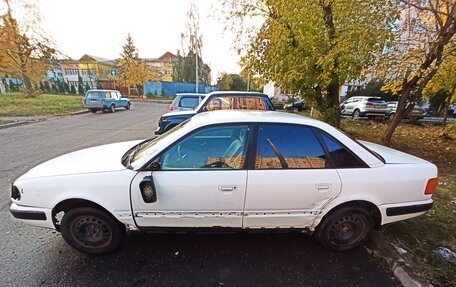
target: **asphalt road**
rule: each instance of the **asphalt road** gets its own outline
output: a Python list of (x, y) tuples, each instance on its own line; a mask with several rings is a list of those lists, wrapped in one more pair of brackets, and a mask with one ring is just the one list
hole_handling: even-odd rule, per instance
[(323, 250), (310, 236), (295, 234), (134, 234), (129, 236), (119, 251), (114, 254), (103, 256), (88, 256), (77, 252), (68, 247), (58, 232), (22, 225), (9, 214), (10, 183), (17, 177), (39, 163), (66, 153), (91, 146), (152, 136), (159, 115), (166, 111), (166, 105), (147, 103), (135, 103), (130, 111), (120, 110), (113, 114), (85, 114), (48, 120), (33, 124), (0, 129), (0, 286), (394, 286), (398, 285), (373, 260), (362, 248), (344, 253), (334, 253)]

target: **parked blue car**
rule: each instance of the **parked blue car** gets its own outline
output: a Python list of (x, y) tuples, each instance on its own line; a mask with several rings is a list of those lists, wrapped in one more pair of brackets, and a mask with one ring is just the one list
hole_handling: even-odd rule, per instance
[(86, 92), (83, 101), (83, 107), (88, 109), (90, 112), (95, 113), (100, 110), (103, 112), (108, 110), (113, 113), (115, 112), (117, 108), (124, 108), (127, 110), (129, 110), (131, 106), (131, 102), (129, 98), (124, 98), (120, 92), (115, 90), (90, 90)]

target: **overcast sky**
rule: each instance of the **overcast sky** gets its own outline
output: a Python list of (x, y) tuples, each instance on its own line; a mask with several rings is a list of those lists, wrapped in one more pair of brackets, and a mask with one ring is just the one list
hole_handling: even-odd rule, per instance
[[(139, 51), (140, 57), (158, 57), (167, 51), (175, 53), (181, 46), (180, 34), (185, 31), (186, 14), (190, 6), (190, 0), (64, 0), (38, 0), (43, 18), (43, 27), (54, 40), (60, 51), (66, 55), (76, 59), (86, 53), (105, 58), (115, 58), (119, 56), (123, 44), (128, 33), (130, 32)], [(233, 36), (223, 32), (223, 25), (215, 15), (214, 11), (216, 0), (199, 0), (194, 1), (199, 8), (200, 24), (203, 36), (203, 60), (210, 65), (213, 71), (212, 75), (213, 81), (220, 72), (239, 73), (238, 58), (232, 47)]]

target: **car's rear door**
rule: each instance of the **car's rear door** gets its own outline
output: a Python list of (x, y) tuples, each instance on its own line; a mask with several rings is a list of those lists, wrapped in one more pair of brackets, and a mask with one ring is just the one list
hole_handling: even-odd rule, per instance
[(341, 181), (336, 170), (331, 168), (331, 162), (312, 128), (306, 126), (287, 124), (259, 124), (258, 129), (255, 164), (254, 170), (248, 170), (248, 182), (245, 205), (243, 224), (244, 228), (276, 228), (306, 227), (311, 225), (323, 206), (339, 195), (341, 188)]
[[(159, 156), (160, 170), (151, 172), (139, 172), (131, 184), (131, 193), (132, 207), (135, 220), (139, 227), (235, 227), (240, 228), (242, 224), (242, 214), (244, 205), (247, 177), (247, 171), (244, 167), (250, 131), (250, 124), (232, 124), (228, 125), (206, 127), (191, 134), (180, 140)], [(152, 177), (155, 186), (157, 201), (150, 203), (145, 202), (140, 186), (145, 177)]]

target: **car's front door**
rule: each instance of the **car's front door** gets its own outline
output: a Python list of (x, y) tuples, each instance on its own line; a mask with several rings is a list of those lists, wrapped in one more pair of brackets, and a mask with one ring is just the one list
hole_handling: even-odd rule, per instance
[(248, 182), (243, 223), (244, 228), (277, 228), (307, 227), (311, 225), (323, 206), (339, 195), (341, 188), (341, 181), (335, 169), (329, 168), (331, 163), (312, 128), (306, 126), (286, 124), (260, 124), (258, 129), (257, 152), (255, 163), (255, 170), (248, 170)]
[[(136, 223), (139, 227), (242, 227), (242, 215), (245, 197), (247, 177), (247, 172), (244, 166), (250, 129), (249, 124), (234, 124), (233, 125), (213, 126), (203, 128), (192, 133), (174, 144), (162, 153), (157, 160), (159, 170), (151, 172), (139, 172), (131, 184), (131, 196), (133, 213)], [(146, 202), (144, 195), (145, 190), (141, 189), (141, 181), (149, 179), (146, 177), (152, 178), (156, 194), (156, 202)]]

